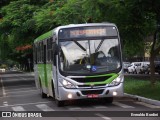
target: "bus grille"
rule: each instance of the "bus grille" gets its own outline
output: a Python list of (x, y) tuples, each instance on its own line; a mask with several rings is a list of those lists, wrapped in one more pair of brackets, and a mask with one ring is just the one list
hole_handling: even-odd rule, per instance
[(82, 78), (71, 78), (74, 80), (81, 83), (94, 82), (102, 82), (106, 80), (111, 77), (113, 76), (98, 76), (100, 77), (96, 77)]
[(91, 90), (81, 91), (83, 95), (94, 94), (102, 94), (103, 93), (103, 89), (101, 90)]
[[(94, 86), (99, 87), (103, 87), (107, 84), (94, 84)], [(78, 85), (78, 87), (91, 87), (91, 85)]]

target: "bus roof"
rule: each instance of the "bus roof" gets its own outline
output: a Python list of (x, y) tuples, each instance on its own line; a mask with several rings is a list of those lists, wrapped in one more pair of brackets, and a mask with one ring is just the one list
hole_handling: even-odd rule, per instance
[(104, 25), (113, 26), (117, 26), (115, 24), (106, 22), (104, 23), (93, 23), (79, 24), (72, 24), (61, 26), (58, 27), (46, 33), (45, 33), (34, 40), (34, 44), (35, 43), (39, 41), (41, 41), (50, 37), (51, 37), (54, 31), (57, 30), (64, 28), (74, 27), (78, 27), (87, 26), (85, 27), (90, 26), (95, 26)]
[(44, 34), (43, 34), (34, 40), (34, 44), (35, 43), (39, 41), (43, 40), (52, 36), (52, 31), (54, 30), (52, 30), (48, 32)]

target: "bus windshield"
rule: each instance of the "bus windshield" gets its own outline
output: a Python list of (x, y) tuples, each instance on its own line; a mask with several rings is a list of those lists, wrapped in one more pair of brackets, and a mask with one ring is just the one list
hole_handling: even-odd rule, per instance
[(96, 39), (78, 40), (74, 39), (70, 40), (62, 41), (59, 42), (60, 47), (59, 54), (59, 58), (60, 66), (59, 66), (61, 71), (66, 73), (81, 74), (98, 73), (102, 73), (111, 71), (116, 70), (121, 67), (120, 50), (119, 46), (119, 42), (118, 38), (110, 39), (104, 38), (102, 39), (98, 38)]

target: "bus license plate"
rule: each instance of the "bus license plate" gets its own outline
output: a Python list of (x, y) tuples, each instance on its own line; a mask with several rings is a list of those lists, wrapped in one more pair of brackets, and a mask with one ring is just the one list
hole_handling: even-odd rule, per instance
[(87, 97), (90, 98), (97, 98), (98, 96), (98, 94), (88, 94)]

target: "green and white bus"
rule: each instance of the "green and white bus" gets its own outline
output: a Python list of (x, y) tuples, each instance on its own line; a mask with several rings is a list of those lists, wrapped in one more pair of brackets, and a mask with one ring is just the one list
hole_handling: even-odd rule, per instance
[(121, 47), (119, 34), (116, 25), (111, 23), (90, 23), (86, 24), (73, 24), (64, 26), (60, 26), (46, 33), (35, 39), (34, 44), (34, 66), (36, 86), (40, 89), (41, 94), (43, 98), (49, 96), (55, 98), (56, 104), (59, 106), (63, 106), (66, 101), (70, 100), (85, 99), (89, 99), (102, 98), (106, 100), (106, 102), (112, 103), (114, 97), (123, 96), (123, 81), (124, 81), (121, 51)]

